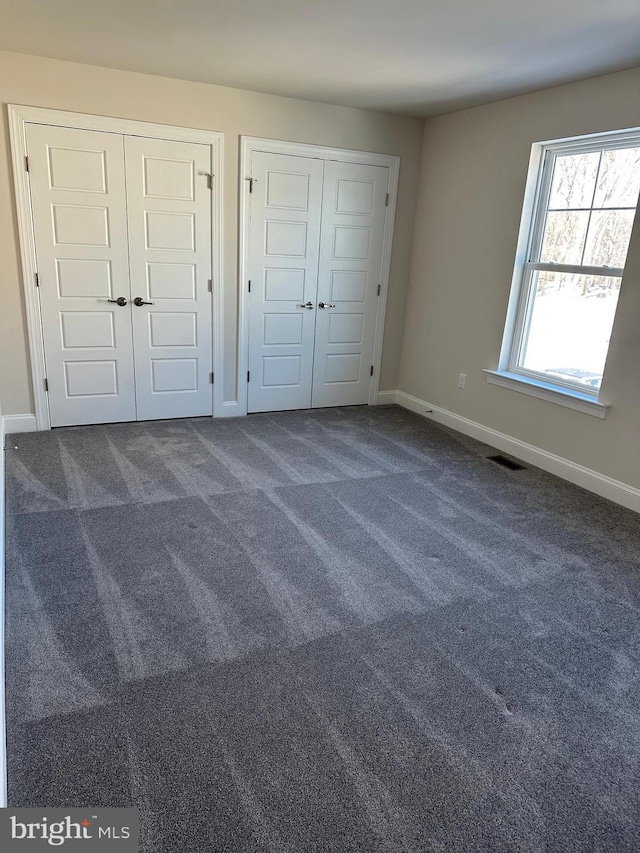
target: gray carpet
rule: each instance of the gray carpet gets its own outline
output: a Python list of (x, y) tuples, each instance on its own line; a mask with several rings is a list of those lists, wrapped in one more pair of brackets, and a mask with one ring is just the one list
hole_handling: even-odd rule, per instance
[(380, 851), (616, 851), (640, 851), (640, 517), (537, 470), (508, 471), (487, 460), (488, 448), (395, 407), (361, 408), (251, 416), (246, 419), (176, 421), (73, 428), (8, 437), (7, 679), (10, 806), (138, 806), (144, 853), (282, 853)]

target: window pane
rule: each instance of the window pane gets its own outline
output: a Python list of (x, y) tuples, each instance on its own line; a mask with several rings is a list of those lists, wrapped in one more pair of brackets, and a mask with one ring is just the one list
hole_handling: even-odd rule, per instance
[(624, 267), (634, 219), (634, 211), (630, 210), (593, 211), (589, 227), (584, 258), (584, 264), (597, 266), (604, 265), (615, 267)]
[(555, 162), (549, 204), (549, 209), (586, 208), (591, 207), (600, 158), (600, 152), (557, 156)]
[(633, 148), (603, 151), (594, 203), (594, 207), (635, 207), (637, 203), (640, 189), (640, 147)]
[(578, 264), (582, 263), (582, 257), (589, 217), (589, 211), (582, 211), (578, 212), (548, 212), (546, 219), (540, 261), (569, 264)]
[(521, 351), (519, 367), (548, 375), (550, 381), (558, 380), (572, 383), (586, 391), (597, 391), (600, 386), (619, 293), (620, 279), (615, 277), (575, 275), (557, 272), (533, 272), (533, 304)]

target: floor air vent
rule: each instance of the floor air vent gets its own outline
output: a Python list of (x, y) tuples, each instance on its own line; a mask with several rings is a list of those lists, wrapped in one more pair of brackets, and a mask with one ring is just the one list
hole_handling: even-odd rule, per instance
[(527, 467), (515, 461), (500, 454), (486, 457), (490, 460), (503, 467), (514, 471), (519, 470), (523, 470)]

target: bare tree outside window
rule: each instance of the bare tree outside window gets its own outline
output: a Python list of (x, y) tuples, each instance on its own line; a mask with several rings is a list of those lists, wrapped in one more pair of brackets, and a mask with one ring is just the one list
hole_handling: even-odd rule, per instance
[(589, 143), (582, 152), (574, 146), (558, 146), (547, 151), (543, 162), (542, 191), (534, 217), (530, 257), (525, 270), (525, 299), (520, 328), (515, 338), (511, 369), (597, 395), (601, 383), (640, 190), (640, 139), (615, 148), (608, 140), (600, 149)]

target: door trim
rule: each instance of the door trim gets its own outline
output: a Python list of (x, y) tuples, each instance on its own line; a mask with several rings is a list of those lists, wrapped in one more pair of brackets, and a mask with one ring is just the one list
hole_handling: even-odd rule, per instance
[(373, 357), (374, 373), (371, 379), (368, 404), (373, 406), (377, 403), (388, 290), (400, 163), (399, 156), (260, 138), (241, 136), (239, 179), (239, 271), (237, 408), (234, 414), (246, 416), (248, 409), (248, 385), (247, 381), (249, 336), (248, 315), (249, 229), (249, 185), (251, 157), (254, 151), (385, 167), (389, 167), (389, 181), (388, 185), (389, 201), (385, 216), (381, 270), (381, 291), (376, 318)]
[(38, 292), (36, 287), (35, 238), (32, 221), (29, 177), (25, 167), (27, 124), (40, 124), (186, 142), (202, 143), (212, 146), (212, 232), (211, 236), (213, 289), (212, 299), (213, 369), (220, 379), (213, 386), (213, 417), (223, 414), (223, 322), (224, 312), (223, 261), (223, 225), (222, 210), (223, 188), (223, 134), (218, 132), (41, 108), (8, 104), (8, 114), (22, 275), (22, 283), (24, 292), (34, 406), (37, 430), (47, 430), (51, 428), (48, 403), (45, 387), (45, 352)]

